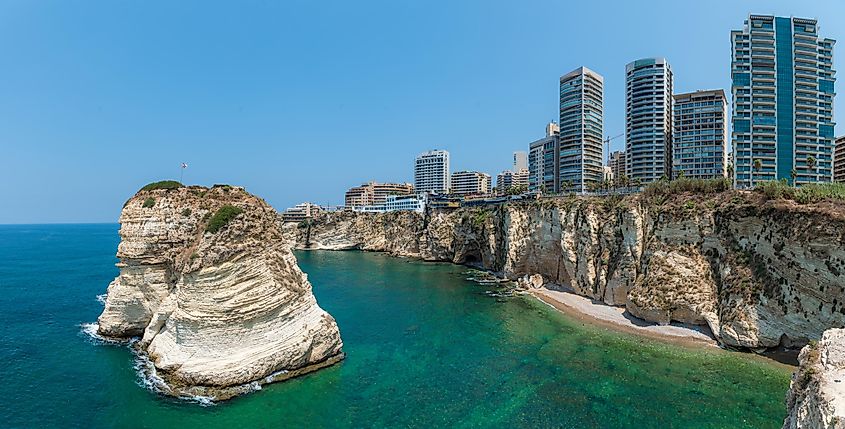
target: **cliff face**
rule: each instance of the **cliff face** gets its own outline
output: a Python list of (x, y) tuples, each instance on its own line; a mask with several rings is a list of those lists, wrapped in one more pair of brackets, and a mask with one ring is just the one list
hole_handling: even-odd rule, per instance
[(310, 226), (289, 227), (300, 248), (317, 249), (359, 248), (436, 261), (476, 264), (514, 279), (539, 273), (547, 286), (563, 285), (584, 296), (625, 308), (635, 316), (658, 323), (674, 321), (708, 325), (720, 341), (728, 346), (755, 348), (800, 345), (819, 337), (826, 328), (845, 326), (845, 210), (825, 205), (805, 206), (785, 201), (764, 201), (754, 194), (728, 192), (708, 197), (688, 195), (663, 199), (638, 196), (622, 198), (568, 198), (444, 212), (433, 211), (424, 216), (409, 212), (378, 214), (340, 213), (325, 215)]
[(794, 373), (787, 399), (788, 414), (783, 425), (784, 429), (812, 428), (839, 429), (845, 428), (845, 329), (832, 329), (825, 332), (819, 342), (803, 347), (799, 357), (801, 367)]
[[(141, 191), (126, 203), (120, 216), (119, 275), (109, 286), (104, 310), (98, 320), (98, 334), (109, 337), (142, 337), (136, 346), (149, 357), (151, 376), (162, 392), (174, 395), (199, 395), (222, 399), (253, 389), (255, 385), (284, 379), (334, 363), (342, 358), (342, 343), (335, 320), (317, 305), (306, 276), (298, 267), (276, 221), (276, 213), (267, 203), (239, 188), (217, 186), (211, 189), (196, 187), (163, 190)], [(215, 215), (223, 206), (235, 207), (235, 216), (215, 232), (205, 231)]]

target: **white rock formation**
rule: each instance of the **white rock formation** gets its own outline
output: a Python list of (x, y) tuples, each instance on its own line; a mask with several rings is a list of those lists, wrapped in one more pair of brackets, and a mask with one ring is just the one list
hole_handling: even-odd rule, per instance
[(804, 347), (800, 353), (800, 368), (794, 373), (787, 399), (788, 414), (783, 425), (783, 429), (845, 429), (845, 329), (832, 329), (825, 332), (819, 342)]
[[(120, 338), (143, 336), (136, 346), (150, 358), (160, 390), (171, 395), (198, 395), (222, 399), (250, 390), (248, 384), (278, 381), (332, 364), (343, 358), (341, 338), (334, 319), (317, 305), (306, 276), (298, 267), (277, 223), (275, 211), (263, 201), (239, 188), (217, 186), (211, 189), (195, 187), (166, 190), (141, 191), (126, 203), (121, 214), (121, 242), (118, 249), (120, 274), (109, 286), (104, 310), (98, 321), (100, 335)], [(210, 232), (205, 229), (214, 216), (225, 205), (241, 210), (218, 231)]]

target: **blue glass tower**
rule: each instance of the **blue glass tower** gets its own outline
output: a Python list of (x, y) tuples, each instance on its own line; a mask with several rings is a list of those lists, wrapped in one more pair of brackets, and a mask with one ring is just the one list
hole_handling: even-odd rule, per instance
[(797, 185), (832, 181), (834, 136), (833, 107), (835, 74), (832, 59), (833, 40), (819, 37), (817, 20), (759, 15), (750, 15), (743, 29), (732, 31), (732, 93), (733, 97), (732, 120), (733, 163), (735, 167), (735, 186), (739, 188), (751, 188), (761, 181), (784, 179)]
[(586, 192), (589, 183), (599, 183), (603, 177), (603, 76), (585, 67), (581, 67), (560, 78), (559, 152), (558, 156), (559, 178), (559, 187), (561, 191)]

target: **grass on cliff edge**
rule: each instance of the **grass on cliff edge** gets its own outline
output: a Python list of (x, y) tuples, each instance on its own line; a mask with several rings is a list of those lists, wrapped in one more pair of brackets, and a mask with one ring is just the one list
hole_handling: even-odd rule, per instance
[(798, 187), (792, 187), (784, 181), (769, 181), (760, 183), (756, 186), (755, 191), (761, 193), (768, 199), (787, 199), (792, 200), (800, 204), (805, 204), (817, 202), (825, 200), (845, 201), (845, 183), (827, 183), (809, 184)]
[(183, 187), (183, 186), (180, 182), (171, 180), (164, 180), (166, 181), (161, 181), (150, 183), (141, 188), (140, 191), (147, 191), (159, 189), (175, 189)]
[(651, 197), (656, 196), (665, 196), (683, 193), (702, 194), (717, 194), (731, 189), (731, 182), (726, 178), (704, 179), (686, 178), (679, 178), (671, 181), (663, 180), (651, 183), (644, 188), (643, 195)]
[(212, 216), (205, 230), (206, 232), (215, 233), (218, 231), (239, 214), (243, 212), (243, 210), (237, 207), (230, 205), (224, 205)]

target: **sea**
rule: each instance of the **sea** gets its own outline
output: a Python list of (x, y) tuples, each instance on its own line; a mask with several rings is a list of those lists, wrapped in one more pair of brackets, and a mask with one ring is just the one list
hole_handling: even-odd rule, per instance
[(165, 397), (149, 389), (139, 373), (139, 360), (126, 345), (105, 343), (88, 334), (103, 306), (102, 298), (110, 281), (117, 275), (115, 252), (119, 241), (117, 224), (0, 226), (0, 427), (6, 428), (371, 428), (547, 428), (780, 428), (785, 414), (785, 395), (789, 385), (791, 368), (748, 354), (712, 348), (690, 347), (616, 332), (571, 318), (528, 296), (497, 293), (495, 285), (473, 282), (466, 266), (418, 261), (365, 252), (296, 252), (299, 263), (310, 279), (318, 304), (337, 319), (347, 357), (340, 364), (218, 404)]

